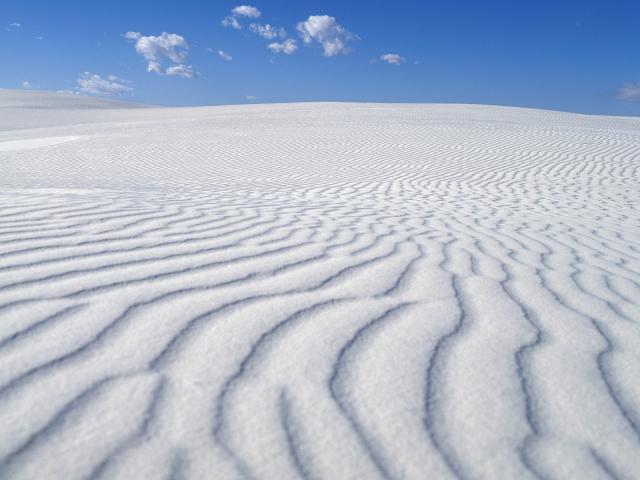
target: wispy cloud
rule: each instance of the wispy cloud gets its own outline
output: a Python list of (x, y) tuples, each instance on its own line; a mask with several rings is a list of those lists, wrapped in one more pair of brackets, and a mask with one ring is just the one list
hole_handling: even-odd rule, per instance
[(326, 15), (317, 15), (315, 16), (309, 16), (307, 20), (297, 24), (297, 29), (305, 44), (311, 44), (315, 41), (322, 46), (324, 56), (330, 57), (340, 54), (347, 54), (350, 50), (347, 44), (358, 37), (337, 23), (336, 18)]
[(221, 58), (226, 61), (230, 61), (234, 58), (232, 56), (222, 50), (218, 50), (217, 53), (219, 56)]
[(79, 92), (95, 95), (110, 96), (114, 95), (129, 94), (133, 93), (133, 89), (127, 85), (127, 81), (121, 79), (114, 75), (110, 75), (105, 79), (99, 75), (88, 72), (83, 72), (76, 81), (77, 86), (76, 89)]
[(231, 14), (225, 17), (221, 22), (223, 26), (236, 29), (242, 29), (242, 25), (239, 21), (241, 17), (254, 18), (258, 18), (261, 16), (261, 12), (255, 7), (247, 5), (241, 5), (235, 7), (231, 10)]
[(233, 28), (238, 30), (242, 29), (242, 26), (238, 20), (238, 18), (234, 16), (227, 16), (221, 22), (224, 27)]
[(32, 87), (31, 83), (28, 81), (26, 80), (21, 82), (21, 87), (24, 89), (31, 89)]
[(283, 38), (287, 36), (285, 29), (281, 28), (275, 27), (269, 24), (251, 23), (249, 27), (250, 31), (259, 35), (262, 37), (270, 40), (278, 37)]
[(192, 66), (183, 64), (177, 64), (166, 68), (162, 74), (169, 76), (177, 76), (182, 78), (191, 79), (195, 78), (195, 73), (193, 70)]
[[(178, 76), (189, 79), (194, 77), (194, 73), (192, 67), (184, 64), (188, 54), (189, 45), (182, 36), (177, 34), (164, 32), (157, 36), (145, 36), (138, 32), (129, 31), (124, 34), (124, 37), (135, 42), (135, 48), (137, 53), (144, 57), (147, 62), (147, 71), (163, 75), (174, 76)], [(166, 67), (167, 60), (174, 63)]]
[(405, 63), (406, 59), (398, 54), (392, 53), (386, 53), (388, 54), (381, 55), (380, 60), (381, 60), (389, 64), (396, 65), (400, 65), (404, 63)]
[(270, 50), (275, 53), (283, 53), (288, 55), (292, 54), (296, 52), (298, 48), (296, 41), (292, 39), (288, 39), (281, 43), (273, 42), (275, 43), (271, 43), (266, 47)]
[(616, 98), (623, 101), (640, 101), (640, 82), (628, 82), (623, 85), (617, 92)]

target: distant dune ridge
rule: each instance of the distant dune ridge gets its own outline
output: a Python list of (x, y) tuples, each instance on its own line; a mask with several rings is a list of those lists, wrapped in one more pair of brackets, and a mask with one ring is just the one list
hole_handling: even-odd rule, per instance
[(54, 92), (34, 90), (22, 90), (0, 89), (0, 108), (11, 108), (26, 109), (35, 108), (40, 110), (45, 109), (57, 109), (66, 110), (89, 109), (93, 110), (106, 109), (120, 109), (141, 108), (145, 105), (85, 96), (63, 91), (59, 92)]
[(0, 479), (150, 478), (219, 479), (394, 479), (639, 478), (640, 457), (640, 119), (593, 116), (494, 106), (312, 103), (185, 108), (147, 108), (73, 95), (0, 90)]

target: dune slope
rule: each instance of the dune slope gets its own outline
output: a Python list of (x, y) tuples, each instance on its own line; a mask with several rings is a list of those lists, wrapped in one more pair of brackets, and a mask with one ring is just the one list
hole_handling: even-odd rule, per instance
[(640, 120), (498, 107), (451, 105), (301, 104), (187, 108), (124, 108), (43, 95), (36, 100), (4, 90), (0, 100), (0, 478), (23, 479), (124, 478), (329, 478), (352, 479), (638, 478), (640, 458)]

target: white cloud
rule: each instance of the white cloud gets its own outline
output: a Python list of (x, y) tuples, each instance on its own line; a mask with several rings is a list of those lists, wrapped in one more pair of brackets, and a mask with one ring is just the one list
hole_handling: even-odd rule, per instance
[(381, 56), (380, 59), (390, 64), (396, 65), (400, 65), (404, 63), (406, 59), (398, 54), (390, 53), (388, 53)]
[[(183, 63), (187, 58), (189, 46), (185, 39), (180, 35), (173, 33), (164, 32), (157, 36), (146, 36), (142, 35), (138, 32), (129, 31), (124, 34), (125, 38), (135, 41), (135, 50), (147, 60), (147, 71), (163, 75), (174, 76), (178, 76), (189, 79), (194, 77), (194, 73), (191, 66), (184, 65)], [(174, 64), (164, 68), (163, 63), (168, 60)]]
[(232, 14), (237, 16), (241, 16), (253, 18), (257, 18), (261, 16), (261, 12), (255, 7), (246, 5), (241, 5), (233, 8), (232, 10)]
[(17, 22), (12, 22), (14, 23), (9, 24), (9, 27), (14, 28), (20, 28), (21, 26), (21, 24)]
[(152, 73), (162, 74), (165, 72), (164, 71), (160, 63), (158, 62), (153, 61), (149, 61), (147, 67), (147, 72)]
[(25, 80), (21, 82), (21, 87), (24, 89), (31, 89), (32, 87), (30, 83), (30, 82)]
[(164, 75), (171, 76), (178, 76), (183, 78), (190, 79), (194, 78), (195, 74), (191, 65), (177, 64), (169, 67), (164, 70)]
[(310, 16), (306, 21), (297, 23), (297, 29), (301, 37), (306, 44), (310, 44), (314, 41), (322, 45), (324, 56), (329, 57), (350, 52), (347, 43), (357, 37), (353, 34), (337, 23), (335, 18), (327, 15), (320, 15), (318, 16)]
[(164, 56), (175, 63), (180, 63), (184, 61), (187, 55), (187, 50), (189, 47), (185, 39), (181, 35), (164, 32), (158, 36), (144, 36), (137, 32), (126, 32), (125, 37), (132, 40), (136, 40), (135, 48), (137, 52), (143, 56), (147, 61), (160, 61)]
[(273, 26), (269, 24), (251, 23), (249, 28), (252, 32), (257, 34), (264, 38), (271, 40), (278, 37), (282, 38), (286, 37), (286, 31), (282, 28), (273, 27)]
[(228, 27), (236, 29), (242, 29), (242, 26), (239, 21), (239, 17), (257, 18), (261, 16), (261, 12), (255, 7), (246, 5), (241, 5), (233, 8), (230, 15), (226, 16), (222, 21), (222, 25), (225, 27)]
[(634, 83), (630, 82), (625, 84), (617, 91), (617, 99), (625, 101), (640, 101), (640, 82)]
[(283, 53), (288, 55), (292, 54), (297, 51), (298, 47), (296, 41), (292, 39), (288, 39), (281, 43), (271, 43), (266, 47), (275, 53)]
[(259, 97), (252, 95), (246, 95), (245, 99), (248, 101), (252, 101), (257, 99)]
[(242, 27), (238, 20), (236, 16), (227, 16), (222, 20), (222, 24), (224, 27), (228, 27), (236, 29), (242, 29)]
[(131, 94), (134, 90), (125, 84), (128, 83), (114, 75), (110, 75), (105, 79), (96, 74), (93, 74), (89, 72), (83, 72), (76, 81), (77, 85), (76, 90), (79, 92), (95, 95), (102, 95), (107, 96), (114, 95), (118, 95), (126, 93)]
[(230, 61), (234, 58), (232, 56), (222, 50), (218, 50), (217, 52), (220, 57), (226, 61)]

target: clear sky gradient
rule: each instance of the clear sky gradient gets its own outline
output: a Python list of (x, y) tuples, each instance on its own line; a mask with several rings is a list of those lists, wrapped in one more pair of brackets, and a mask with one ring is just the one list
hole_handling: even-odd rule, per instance
[[(188, 1), (1, 0), (0, 5), (0, 87), (74, 91), (151, 104), (176, 105), (201, 105), (258, 102), (334, 101), (473, 103), (522, 106), (587, 113), (640, 116), (640, 0), (436, 1), (330, 0)], [(243, 5), (252, 9), (232, 10)], [(161, 37), (162, 32), (178, 35)], [(288, 40), (288, 54), (283, 51)]]

